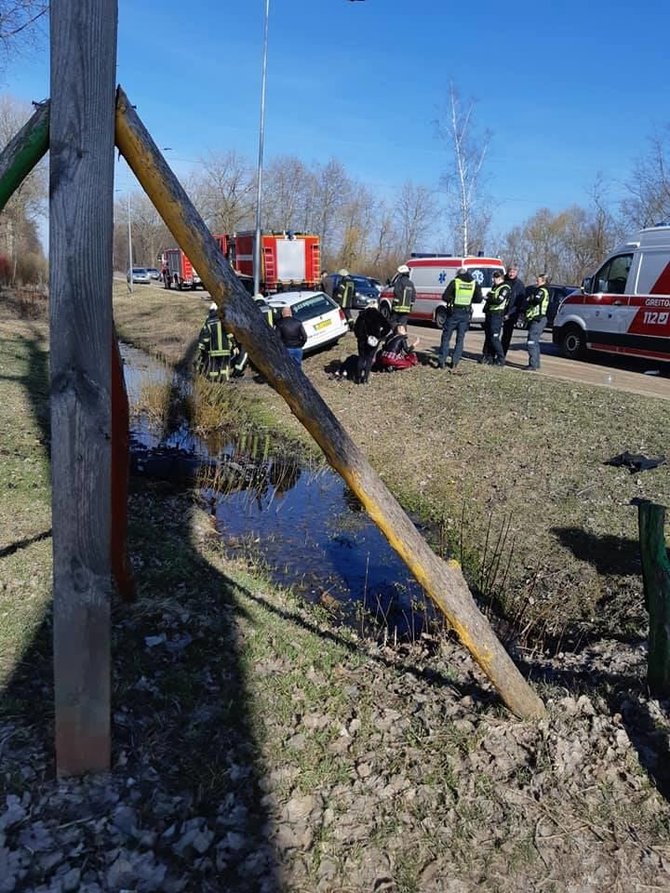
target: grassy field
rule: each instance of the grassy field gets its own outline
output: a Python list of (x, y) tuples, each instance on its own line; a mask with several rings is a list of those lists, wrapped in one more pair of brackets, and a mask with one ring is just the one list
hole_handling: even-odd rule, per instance
[[(100, 889), (116, 889), (121, 864), (126, 889), (266, 891), (384, 891), (398, 893), (542, 890), (551, 892), (668, 889), (668, 803), (650, 782), (665, 764), (668, 725), (658, 705), (645, 702), (641, 649), (591, 653), (587, 664), (533, 664), (533, 678), (550, 711), (540, 724), (510, 720), (464, 650), (449, 636), (395, 649), (368, 643), (268, 583), (255, 567), (226, 558), (206, 512), (164, 484), (135, 484), (130, 497), (130, 545), (140, 593), (134, 606), (113, 606), (113, 771), (96, 786), (53, 779), (49, 623), (50, 571), (46, 325), (3, 295), (0, 301), (1, 526), (0, 555), (0, 803), (9, 795), (30, 806), (30, 816), (3, 828), (0, 854), (15, 889), (46, 889), (64, 867)], [(429, 371), (377, 379), (365, 390), (335, 386), (322, 371), (331, 354), (309, 359), (307, 369), (408, 506), (460, 527), (464, 483), (455, 470), (474, 460), (472, 492), (483, 507), (465, 514), (466, 550), (482, 545), (473, 532), (487, 526), (488, 500), (496, 491), (491, 469), (475, 446), (498, 443), (481, 407), (492, 402), (476, 395), (493, 379), (478, 369), (454, 382)], [(139, 292), (131, 299), (118, 295), (115, 317), (122, 336), (152, 348), (152, 331), (161, 337), (155, 349), (177, 363), (202, 322), (203, 302), (172, 293), (168, 301), (179, 305), (179, 327), (167, 325), (164, 293)], [(299, 437), (293, 421), (267, 389), (248, 380), (238, 386), (236, 398)], [(542, 447), (542, 381), (533, 381), (515, 420)], [(389, 453), (390, 425), (401, 425), (408, 445), (403, 453)], [(454, 510), (439, 502), (428, 483), (443, 479)], [(412, 451), (410, 439), (419, 435), (440, 451), (438, 463), (431, 452)], [(517, 474), (550, 478), (526, 460)], [(367, 432), (355, 425), (363, 405), (369, 420)], [(422, 477), (407, 465), (420, 461), (428, 470)], [(630, 494), (617, 496), (623, 512)], [(642, 712), (651, 726), (643, 735)]]
[[(666, 504), (670, 501), (670, 465), (634, 476), (625, 469), (603, 465), (606, 460), (625, 450), (656, 456), (668, 450), (670, 423), (667, 402), (596, 388), (464, 363), (462, 376), (453, 377), (424, 365), (402, 374), (374, 375), (366, 388), (332, 380), (327, 370), (356, 347), (350, 335), (338, 347), (306, 359), (306, 373), (404, 506), (440, 531), (435, 540), (448, 543), (452, 553), (463, 562), (470, 583), (485, 605), (493, 606), (509, 620), (522, 641), (529, 644), (560, 643), (597, 634), (639, 635), (644, 624), (637, 542), (637, 513), (632, 501), (644, 497)], [(130, 297), (123, 286), (116, 287), (115, 312), (120, 334), (176, 363), (187, 356), (205, 312), (197, 293), (140, 292)], [(242, 392), (250, 415), (306, 443), (310, 438), (270, 387), (257, 387), (249, 373), (244, 381), (233, 385), (236, 401)]]

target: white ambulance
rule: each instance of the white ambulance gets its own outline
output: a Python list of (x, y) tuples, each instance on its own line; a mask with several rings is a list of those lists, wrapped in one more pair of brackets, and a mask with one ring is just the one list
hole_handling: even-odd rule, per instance
[[(479, 283), (484, 300), (492, 286), (492, 276), (495, 271), (504, 271), (503, 263), (499, 258), (475, 257), (459, 257), (423, 254), (412, 256), (406, 263), (410, 270), (410, 277), (416, 289), (416, 301), (409, 320), (426, 320), (442, 328), (446, 315), (446, 307), (442, 300), (442, 295), (449, 282), (453, 280), (458, 269), (462, 267), (469, 271), (475, 281)], [(381, 291), (379, 299), (379, 311), (389, 320), (392, 312), (393, 289), (392, 284)], [(484, 324), (484, 301), (472, 305), (472, 323)]]
[(670, 362), (670, 225), (664, 224), (641, 230), (633, 240), (621, 246), (609, 256), (594, 275), (584, 280), (581, 291), (568, 296), (560, 305), (553, 324), (553, 340), (566, 358), (581, 358), (588, 350), (639, 357)]

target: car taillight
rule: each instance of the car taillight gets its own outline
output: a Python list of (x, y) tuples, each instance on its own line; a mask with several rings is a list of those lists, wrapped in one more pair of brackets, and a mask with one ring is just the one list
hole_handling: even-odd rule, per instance
[(346, 321), (346, 317), (343, 310), (340, 307), (339, 312), (339, 316), (341, 321)]

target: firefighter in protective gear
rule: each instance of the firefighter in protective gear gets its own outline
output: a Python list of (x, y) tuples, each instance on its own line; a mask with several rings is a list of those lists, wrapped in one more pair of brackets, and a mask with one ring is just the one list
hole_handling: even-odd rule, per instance
[(271, 328), (274, 327), (274, 317), (272, 308), (268, 303), (264, 295), (258, 293), (253, 296), (253, 299), (261, 313), (262, 313), (266, 321)]
[(470, 273), (464, 268), (459, 268), (454, 279), (449, 283), (442, 296), (442, 301), (447, 305), (447, 312), (443, 328), (438, 359), (438, 367), (442, 369), (446, 367), (452, 333), (456, 331), (456, 341), (452, 354), (451, 370), (455, 371), (460, 361), (462, 354), (465, 334), (469, 327), (472, 313), (471, 305), (473, 301), (482, 302), (482, 294), (480, 284), (474, 281)]
[(529, 356), (529, 364), (527, 368), (530, 371), (537, 371), (540, 367), (540, 341), (542, 333), (547, 323), (547, 314), (550, 297), (548, 285), (549, 281), (545, 272), (536, 276), (536, 286), (528, 297), (525, 315), (528, 329), (527, 348)]
[(199, 336), (198, 349), (199, 354), (197, 364), (199, 371), (211, 381), (217, 381), (228, 380), (230, 371), (229, 367), (231, 354), (231, 346), (229, 338), (224, 334), (222, 322), (218, 313), (218, 304), (211, 302), (209, 312)]
[(355, 284), (349, 273), (346, 269), (340, 269), (338, 274), (340, 278), (334, 293), (334, 299), (339, 304), (343, 311), (350, 328), (352, 325), (352, 319), (351, 310), (353, 306), (355, 293)]
[(408, 318), (416, 299), (416, 292), (415, 287), (409, 276), (410, 270), (408, 266), (404, 264), (397, 267), (397, 274), (394, 280), (393, 287), (393, 293), (391, 323), (394, 328), (399, 325), (406, 326)]
[(506, 281), (502, 269), (493, 272), (493, 286), (487, 295), (484, 309), (485, 317), (485, 338), (481, 362), (490, 365), (504, 366), (505, 356), (501, 338), (501, 334), (504, 316), (511, 293), (511, 287)]

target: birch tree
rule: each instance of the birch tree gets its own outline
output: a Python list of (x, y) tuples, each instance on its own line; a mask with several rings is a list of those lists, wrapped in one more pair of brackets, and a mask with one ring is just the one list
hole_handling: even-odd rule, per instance
[(446, 112), (443, 120), (437, 122), (438, 134), (447, 148), (448, 157), (447, 166), (441, 180), (446, 192), (448, 201), (447, 216), (457, 235), (457, 250), (466, 255), (474, 250), (473, 235), (477, 233), (477, 240), (482, 242), (490, 219), (484, 209), (484, 196), (482, 190), (484, 175), (484, 166), (492, 133), (487, 130), (477, 134), (474, 115), (475, 103), (472, 99), (462, 100), (458, 90), (452, 81), (449, 87)]
[(625, 184), (628, 194), (621, 204), (621, 210), (625, 221), (631, 229), (652, 226), (663, 221), (670, 221), (670, 124), (662, 130), (652, 135), (649, 141), (649, 149), (646, 155), (637, 160), (630, 176)]

